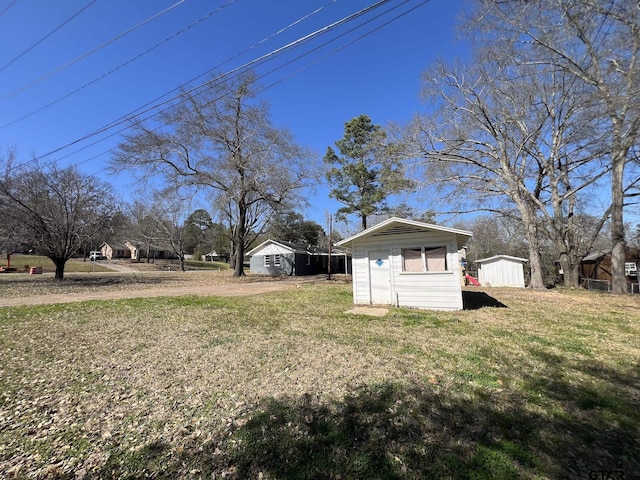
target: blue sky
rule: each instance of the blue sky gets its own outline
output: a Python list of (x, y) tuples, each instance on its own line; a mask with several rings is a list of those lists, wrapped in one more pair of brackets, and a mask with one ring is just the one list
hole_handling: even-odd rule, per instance
[[(217, 66), (220, 73), (228, 71), (375, 3), (371, 0), (313, 0), (299, 1), (217, 0), (87, 0), (0, 0), (0, 97), (0, 146), (16, 146), (20, 162), (45, 154), (77, 140)], [(280, 70), (259, 80), (263, 86), (285, 79), (262, 94), (271, 106), (273, 124), (291, 129), (298, 143), (314, 150), (320, 156), (342, 136), (344, 123), (359, 114), (368, 114), (375, 123), (404, 122), (423, 108), (419, 99), (420, 75), (438, 56), (449, 60), (465, 54), (464, 43), (456, 40), (455, 23), (463, 0), (392, 0), (372, 12), (255, 69), (259, 76), (278, 66)], [(60, 165), (79, 164), (82, 172), (99, 175), (114, 185), (123, 199), (131, 200), (132, 184), (126, 175), (112, 177), (104, 170), (112, 149), (118, 144), (117, 128), (73, 145), (43, 159)], [(328, 188), (320, 187), (308, 195), (311, 205), (302, 213), (324, 226), (326, 212), (334, 212), (341, 206), (328, 198)], [(283, 64), (368, 20), (368, 24), (288, 66)], [(240, 55), (244, 50), (324, 5), (321, 11), (279, 35)], [(84, 11), (26, 54), (7, 65), (33, 44), (87, 5)], [(102, 45), (165, 9), (170, 10), (100, 49)], [(338, 52), (332, 52), (367, 32), (371, 34)], [(118, 67), (158, 44), (162, 44), (122, 68)], [(168, 41), (164, 41), (209, 14), (207, 18)], [(36, 111), (76, 90), (81, 89), (42, 111)], [(88, 86), (84, 86), (114, 69), (118, 70)], [(300, 73), (284, 78), (304, 66)], [(412, 12), (393, 20), (416, 6)], [(377, 20), (372, 18), (387, 11)]]

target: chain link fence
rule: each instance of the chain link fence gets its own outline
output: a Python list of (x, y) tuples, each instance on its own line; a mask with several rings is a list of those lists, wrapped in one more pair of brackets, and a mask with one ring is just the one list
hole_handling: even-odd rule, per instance
[[(600, 291), (611, 292), (611, 281), (607, 280), (583, 279), (583, 287), (590, 291)], [(640, 283), (627, 283), (627, 289), (628, 293), (635, 294), (640, 294)]]

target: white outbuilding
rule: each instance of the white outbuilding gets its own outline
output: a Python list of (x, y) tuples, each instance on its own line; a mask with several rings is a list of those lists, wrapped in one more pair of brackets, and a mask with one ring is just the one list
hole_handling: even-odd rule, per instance
[(524, 263), (529, 260), (523, 258), (504, 255), (497, 255), (488, 258), (477, 260), (476, 263), (478, 271), (478, 277), (479, 283), (483, 286), (506, 287), (525, 287), (524, 272)]
[(337, 246), (352, 248), (352, 271), (354, 303), (358, 305), (377, 304), (440, 310), (459, 310), (463, 308), (462, 298), (460, 261), (458, 252), (472, 236), (471, 232), (394, 217), (337, 243)]

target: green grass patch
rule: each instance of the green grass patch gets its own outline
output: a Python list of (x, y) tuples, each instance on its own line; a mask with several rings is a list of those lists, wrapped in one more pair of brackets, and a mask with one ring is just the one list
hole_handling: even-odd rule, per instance
[(418, 347), (414, 345), (406, 345), (401, 348), (400, 347), (399, 353), (402, 355), (427, 356), (428, 355), (425, 351)]
[(437, 328), (442, 327), (451, 323), (444, 315), (412, 309), (405, 309), (399, 308), (393, 310), (392, 317), (401, 321), (402, 321), (403, 325), (409, 327), (415, 326), (420, 327), (426, 326), (427, 327)]
[(207, 270), (224, 271), (229, 270), (230, 266), (228, 263), (220, 262), (208, 262), (192, 260), (186, 260), (185, 263), (187, 266), (196, 268), (198, 269)]
[(582, 355), (590, 357), (592, 354), (591, 349), (587, 343), (577, 338), (566, 338), (558, 344), (558, 347), (567, 352), (571, 352), (578, 353)]
[(352, 307), (351, 285), (328, 282), (305, 285), (281, 293), (241, 297), (192, 296), (114, 300), (0, 309), (0, 472), (16, 471), (26, 477), (71, 478), (81, 471), (94, 478), (287, 478), (376, 478), (399, 479), (456, 478), (588, 478), (589, 472), (617, 469), (632, 477), (640, 470), (639, 348), (640, 300), (635, 297), (592, 296), (577, 293), (488, 290), (505, 308), (487, 308), (451, 313), (394, 309), (383, 319), (344, 313)]

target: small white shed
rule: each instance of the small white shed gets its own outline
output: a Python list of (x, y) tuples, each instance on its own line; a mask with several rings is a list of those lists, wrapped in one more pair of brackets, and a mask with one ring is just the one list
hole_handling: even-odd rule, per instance
[(472, 236), (471, 232), (393, 217), (358, 234), (338, 242), (337, 246), (352, 247), (352, 271), (354, 304), (382, 304), (440, 310), (462, 310), (461, 270), (458, 252)]
[(478, 280), (482, 286), (491, 285), (489, 286), (500, 287), (506, 286), (511, 287), (525, 287), (523, 264), (529, 260), (523, 258), (504, 255), (497, 255), (484, 259), (477, 260), (476, 263), (478, 270)]

